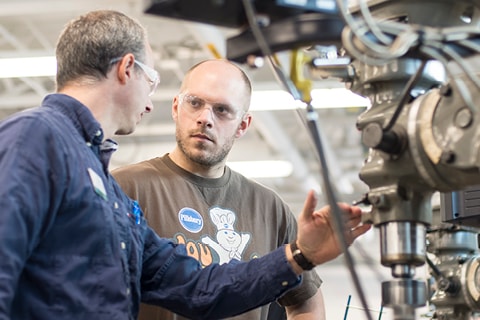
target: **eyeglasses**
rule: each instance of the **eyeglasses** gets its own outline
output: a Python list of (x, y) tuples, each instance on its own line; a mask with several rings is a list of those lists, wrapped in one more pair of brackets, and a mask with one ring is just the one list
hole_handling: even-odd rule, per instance
[(237, 119), (239, 112), (232, 107), (232, 106), (225, 103), (215, 102), (209, 102), (199, 97), (189, 94), (183, 93), (178, 95), (179, 99), (179, 103), (190, 113), (195, 114), (200, 112), (207, 106), (205, 105), (210, 105), (213, 113), (217, 119), (224, 121), (229, 121)]
[[(144, 72), (148, 79), (147, 79), (150, 85), (150, 91), (149, 96), (153, 95), (156, 90), (157, 87), (160, 82), (160, 76), (158, 72), (154, 69), (137, 60), (134, 60), (134, 63), (138, 65), (142, 70)], [(124, 57), (118, 57), (120, 58), (111, 59), (110, 64), (112, 64), (116, 63), (122, 59)]]

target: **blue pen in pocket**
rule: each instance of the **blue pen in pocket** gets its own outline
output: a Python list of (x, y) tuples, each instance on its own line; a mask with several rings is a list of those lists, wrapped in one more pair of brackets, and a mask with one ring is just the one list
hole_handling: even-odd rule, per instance
[(135, 222), (136, 224), (140, 224), (142, 213), (139, 205), (137, 201), (132, 201), (132, 214), (131, 214), (135, 220)]

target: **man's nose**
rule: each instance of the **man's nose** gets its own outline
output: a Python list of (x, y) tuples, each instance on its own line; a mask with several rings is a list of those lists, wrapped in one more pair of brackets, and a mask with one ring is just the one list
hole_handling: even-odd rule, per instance
[(198, 118), (199, 122), (210, 124), (213, 122), (215, 115), (212, 106), (210, 106), (207, 104), (206, 103), (200, 111)]

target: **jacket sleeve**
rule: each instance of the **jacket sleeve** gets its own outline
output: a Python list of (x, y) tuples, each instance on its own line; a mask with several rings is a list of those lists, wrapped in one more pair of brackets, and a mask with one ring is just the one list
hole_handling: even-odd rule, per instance
[(202, 269), (197, 261), (187, 255), (184, 245), (177, 245), (167, 240), (158, 238), (151, 229), (146, 237), (146, 242), (142, 280), (142, 302), (159, 305), (181, 315), (194, 319), (202, 319), (223, 318), (239, 314), (276, 300), (290, 289), (296, 286), (301, 282), (301, 278), (294, 273), (286, 259), (284, 246), (265, 256), (245, 263), (235, 260), (223, 265), (214, 264)]
[(64, 165), (58, 155), (55, 145), (52, 141), (49, 130), (46, 124), (32, 117), (23, 117), (21, 121), (17, 119), (5, 120), (0, 129), (0, 206), (1, 210), (0, 219), (0, 275), (1, 282), (0, 291), (0, 319), (9, 318), (12, 304), (17, 289), (17, 285), (26, 261), (34, 249), (42, 235), (47, 230), (52, 219), (49, 215), (53, 214), (59, 203), (64, 182), (62, 177), (57, 174), (57, 169)]

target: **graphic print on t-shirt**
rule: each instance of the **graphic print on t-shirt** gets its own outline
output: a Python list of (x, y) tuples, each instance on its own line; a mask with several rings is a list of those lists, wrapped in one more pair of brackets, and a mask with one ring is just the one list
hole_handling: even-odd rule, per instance
[[(236, 220), (236, 214), (230, 210), (218, 207), (214, 207), (209, 210), (209, 215), (211, 220), (215, 226), (217, 231), (215, 235), (210, 235), (206, 234), (202, 235), (199, 242), (193, 243), (186, 239), (185, 235), (177, 233), (174, 238), (178, 243), (182, 243), (186, 245), (188, 254), (197, 259), (204, 267), (214, 262), (221, 264), (227, 263), (233, 259), (242, 260), (242, 256), (252, 236), (248, 233), (238, 233), (234, 227)], [(191, 232), (198, 229), (199, 219), (203, 222), (201, 215), (193, 209), (189, 208), (182, 208), (178, 216), (181, 224), (185, 229)]]
[(191, 208), (186, 207), (184, 208), (183, 208), (179, 211), (178, 216), (180, 223), (186, 230), (192, 233), (197, 233), (201, 231), (203, 227), (203, 217), (196, 210)]
[(217, 230), (216, 237), (216, 241), (209, 236), (203, 236), (201, 239), (203, 243), (209, 245), (212, 249), (216, 251), (220, 259), (219, 264), (228, 263), (231, 259), (241, 260), (243, 252), (245, 249), (250, 239), (250, 234), (245, 233), (239, 234), (234, 229), (234, 225), (236, 220), (236, 216), (234, 212), (230, 210), (219, 208), (221, 207), (216, 207), (209, 210), (210, 217), (212, 221), (216, 226)]

